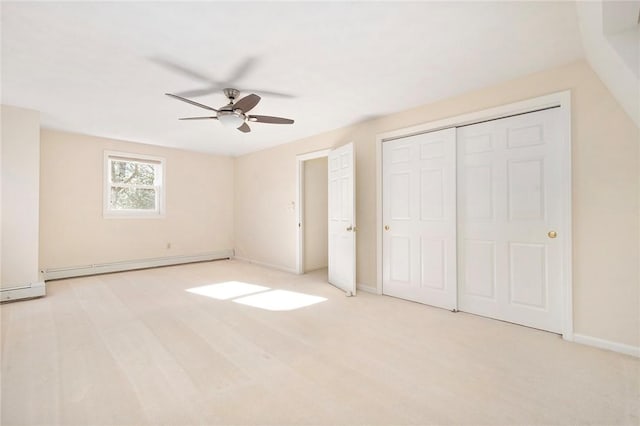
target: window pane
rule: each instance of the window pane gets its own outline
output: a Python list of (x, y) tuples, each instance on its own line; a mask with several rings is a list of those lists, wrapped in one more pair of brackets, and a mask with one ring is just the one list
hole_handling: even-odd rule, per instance
[(156, 202), (156, 191), (153, 189), (133, 188), (111, 187), (111, 209), (118, 210), (126, 209), (129, 210), (155, 210)]
[(120, 160), (113, 160), (111, 163), (111, 181), (114, 183), (121, 183), (137, 185), (154, 185), (155, 175), (155, 168), (153, 164), (149, 164)]

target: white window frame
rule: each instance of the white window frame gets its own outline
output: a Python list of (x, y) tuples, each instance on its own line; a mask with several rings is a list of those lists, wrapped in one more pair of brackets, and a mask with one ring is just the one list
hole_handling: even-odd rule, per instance
[[(165, 200), (166, 174), (165, 159), (161, 157), (133, 153), (113, 151), (104, 151), (103, 190), (103, 218), (164, 218), (165, 214)], [(147, 164), (152, 163), (156, 166), (155, 185), (131, 185), (131, 187), (156, 189), (156, 205), (154, 210), (146, 210), (126, 209), (118, 210), (110, 209), (111, 205), (110, 201), (112, 184), (111, 179), (111, 160), (125, 160), (133, 162), (138, 162)]]

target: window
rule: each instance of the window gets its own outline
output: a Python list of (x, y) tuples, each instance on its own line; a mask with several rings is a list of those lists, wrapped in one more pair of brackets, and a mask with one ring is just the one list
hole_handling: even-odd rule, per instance
[(163, 179), (164, 159), (157, 157), (106, 151), (105, 155), (104, 186), (104, 217), (162, 217), (164, 213), (164, 184)]

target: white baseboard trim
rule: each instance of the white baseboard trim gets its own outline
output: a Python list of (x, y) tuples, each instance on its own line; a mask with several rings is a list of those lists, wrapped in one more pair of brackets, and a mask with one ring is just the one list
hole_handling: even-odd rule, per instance
[(16, 300), (32, 298), (44, 296), (46, 295), (46, 286), (44, 280), (21, 287), (4, 288), (0, 289), (0, 302), (12, 301)]
[(59, 279), (124, 271), (182, 264), (230, 258), (233, 256), (233, 250), (229, 249), (219, 251), (193, 255), (174, 256), (168, 257), (145, 259), (140, 259), (98, 264), (80, 266), (63, 268), (50, 268), (42, 271), (45, 280)]
[(357, 283), (356, 288), (358, 291), (362, 291), (368, 293), (378, 295), (378, 292), (376, 287), (361, 283)]
[(640, 357), (640, 347), (619, 343), (606, 340), (598, 338), (574, 333), (573, 336), (573, 340), (574, 342), (599, 348), (613, 351), (636, 357)]
[(272, 269), (274, 269), (294, 274), (298, 274), (295, 268), (290, 268), (285, 266), (273, 264), (271, 263), (259, 261), (244, 257), (240, 256), (233, 256), (233, 259), (245, 262), (254, 264)]

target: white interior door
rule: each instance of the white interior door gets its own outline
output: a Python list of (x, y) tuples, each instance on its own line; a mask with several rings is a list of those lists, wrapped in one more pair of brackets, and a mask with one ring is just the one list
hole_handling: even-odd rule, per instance
[(328, 198), (329, 221), (328, 228), (329, 239), (328, 276), (329, 282), (351, 295), (355, 295), (356, 291), (356, 231), (355, 208), (355, 164), (353, 143), (349, 143), (330, 152), (328, 158), (328, 179), (329, 183)]
[(563, 230), (558, 228), (561, 223), (561, 148), (557, 108), (457, 128), (458, 156), (458, 300), (460, 310), (555, 332), (562, 332), (562, 281), (561, 271)]
[(403, 138), (383, 143), (383, 293), (389, 295), (449, 309), (456, 309), (456, 152), (455, 129), (452, 128)]

